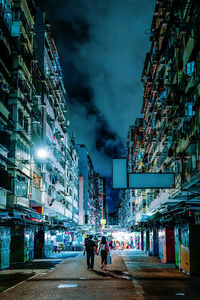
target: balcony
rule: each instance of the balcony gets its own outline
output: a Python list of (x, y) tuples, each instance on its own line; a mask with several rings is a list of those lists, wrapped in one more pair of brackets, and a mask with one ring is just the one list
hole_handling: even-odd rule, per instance
[(72, 212), (68, 209), (66, 207), (65, 211), (65, 215), (64, 213), (65, 217), (72, 219)]
[(28, 185), (27, 181), (25, 177), (21, 178), (21, 180), (17, 180), (17, 178), (15, 181), (14, 192), (17, 197), (22, 197), (27, 198), (28, 186)]
[(29, 207), (29, 200), (28, 199), (23, 197), (18, 196), (17, 195), (16, 200), (15, 204), (17, 205), (20, 205), (25, 207)]
[(42, 202), (42, 194), (41, 190), (33, 186), (32, 189), (31, 200), (35, 202), (40, 203)]
[(11, 26), (11, 7), (8, 6), (10, 5), (6, 4), (0, 3), (0, 14), (3, 20), (5, 25), (10, 32)]

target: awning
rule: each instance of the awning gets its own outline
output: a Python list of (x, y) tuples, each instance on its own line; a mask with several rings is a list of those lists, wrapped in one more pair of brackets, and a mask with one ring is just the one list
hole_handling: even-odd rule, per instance
[(15, 207), (24, 213), (25, 213), (25, 214), (27, 217), (40, 220), (43, 219), (43, 215), (40, 215), (42, 214), (36, 212), (34, 209), (28, 208), (18, 204), (16, 204)]
[(10, 166), (16, 167), (14, 166), (17, 166), (13, 163), (11, 162), (13, 161), (11, 161), (7, 158), (1, 154), (0, 155), (0, 159), (7, 163), (9, 167)]
[[(15, 169), (15, 170), (21, 174), (25, 177), (29, 178), (28, 179), (32, 180), (32, 178), (22, 171), (20, 169), (16, 168)], [(8, 171), (12, 169), (13, 169), (15, 168), (9, 168), (8, 167)]]

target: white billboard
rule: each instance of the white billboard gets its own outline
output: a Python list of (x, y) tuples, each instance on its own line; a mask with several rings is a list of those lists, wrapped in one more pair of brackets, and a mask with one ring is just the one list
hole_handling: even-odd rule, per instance
[(126, 159), (113, 159), (113, 167), (112, 171), (113, 175), (113, 189), (120, 189), (127, 188), (127, 163)]
[(172, 173), (132, 173), (134, 174), (129, 174), (129, 188), (138, 189), (161, 189), (163, 188), (170, 189), (175, 187), (175, 183), (174, 174)]

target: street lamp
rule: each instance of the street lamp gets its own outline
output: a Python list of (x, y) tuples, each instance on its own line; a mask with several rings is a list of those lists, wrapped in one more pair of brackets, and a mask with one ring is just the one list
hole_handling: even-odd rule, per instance
[(37, 154), (38, 158), (43, 159), (47, 158), (48, 156), (48, 152), (46, 148), (41, 148), (37, 150)]

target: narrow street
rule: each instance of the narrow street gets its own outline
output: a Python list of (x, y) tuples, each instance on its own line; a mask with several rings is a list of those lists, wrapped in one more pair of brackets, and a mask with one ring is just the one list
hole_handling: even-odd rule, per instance
[[(159, 259), (155, 257), (146, 256), (143, 251), (137, 250), (124, 250), (122, 251), (112, 251), (113, 259), (113, 264), (107, 266), (107, 271), (102, 271), (100, 267), (100, 257), (95, 257), (95, 262), (94, 271), (88, 271), (86, 268), (86, 258), (82, 252), (72, 253), (61, 253), (48, 259), (36, 260), (23, 269), (23, 266), (13, 269), (2, 270), (0, 273), (1, 290), (5, 289), (1, 294), (1, 299), (12, 299), (21, 300), (34, 299), (43, 300), (64, 299), (68, 300), (77, 299), (97, 300), (122, 299), (178, 299), (183, 296), (186, 299), (200, 299), (200, 277), (189, 276), (176, 269), (173, 264), (162, 264)], [(13, 286), (6, 287), (4, 282), (7, 277)]]

